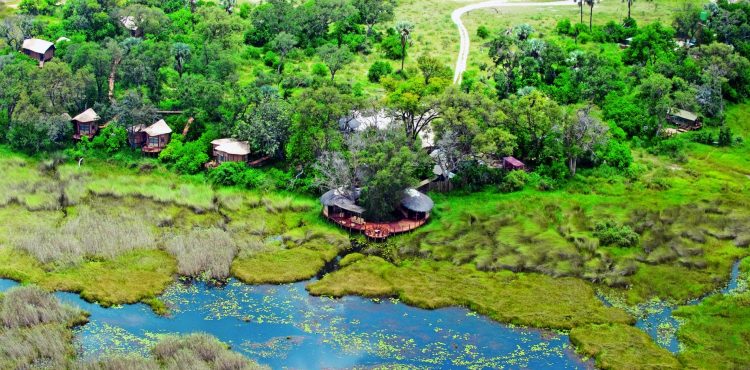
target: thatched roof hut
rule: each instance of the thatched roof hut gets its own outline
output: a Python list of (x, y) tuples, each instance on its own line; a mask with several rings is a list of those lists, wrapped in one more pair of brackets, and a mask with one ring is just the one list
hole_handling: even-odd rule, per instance
[(341, 188), (330, 190), (322, 195), (320, 199), (322, 205), (323, 205), (326, 212), (332, 211), (331, 207), (337, 207), (343, 210), (356, 214), (363, 214), (366, 209), (356, 204), (359, 194), (358, 190), (348, 192)]
[(401, 201), (401, 206), (405, 209), (409, 211), (421, 213), (428, 213), (434, 208), (434, 203), (432, 199), (426, 195), (413, 188), (409, 188), (404, 191), (404, 195)]

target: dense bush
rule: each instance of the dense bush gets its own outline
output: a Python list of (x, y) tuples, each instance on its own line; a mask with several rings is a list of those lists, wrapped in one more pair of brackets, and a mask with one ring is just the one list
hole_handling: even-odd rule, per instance
[(210, 148), (211, 135), (203, 134), (201, 138), (195, 141), (185, 142), (181, 135), (173, 135), (171, 141), (167, 146), (160, 154), (159, 158), (162, 162), (169, 163), (176, 171), (186, 174), (194, 174), (199, 172), (203, 169), (203, 165), (211, 159), (207, 154)]
[(595, 225), (594, 236), (598, 238), (601, 245), (608, 246), (631, 247), (636, 246), (639, 242), (640, 238), (639, 235), (628, 226), (624, 225), (619, 225), (610, 221), (600, 221)]
[(491, 32), (490, 31), (486, 26), (482, 25), (478, 27), (477, 32), (477, 36), (483, 39), (489, 37)]
[(666, 156), (681, 162), (686, 160), (685, 147), (686, 149), (686, 143), (684, 139), (679, 137), (665, 139), (659, 140), (655, 144), (648, 149), (651, 154)]
[(524, 171), (512, 171), (504, 177), (503, 181), (500, 185), (500, 189), (505, 192), (522, 191), (529, 179), (529, 175)]
[(633, 161), (632, 154), (630, 148), (626, 143), (616, 140), (610, 140), (602, 151), (598, 153), (599, 158), (606, 164), (615, 168), (622, 170), (628, 169)]
[(382, 77), (389, 75), (392, 71), (392, 67), (389, 62), (383, 61), (375, 61), (371, 66), (368, 71), (368, 77), (369, 81), (374, 82), (379, 82)]

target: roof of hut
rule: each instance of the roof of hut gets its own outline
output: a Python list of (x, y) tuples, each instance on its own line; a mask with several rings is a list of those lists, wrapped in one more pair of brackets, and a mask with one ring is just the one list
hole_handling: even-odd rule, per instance
[(171, 129), (163, 119), (162, 119), (148, 127), (142, 130), (149, 136), (157, 136), (172, 133)]
[(74, 121), (85, 123), (94, 122), (100, 120), (100, 118), (98, 114), (91, 108), (90, 108), (71, 119)]
[(356, 200), (359, 196), (359, 192), (357, 189), (353, 192), (347, 192), (341, 188), (330, 190), (322, 195), (320, 199), (322, 206), (335, 206), (352, 212), (361, 214), (365, 212), (366, 209), (356, 204)]
[(405, 208), (412, 211), (417, 212), (430, 212), (434, 206), (434, 203), (431, 198), (415, 189), (409, 188), (404, 191), (404, 196), (401, 201), (401, 205)]
[(23, 40), (22, 48), (28, 50), (35, 52), (35, 53), (44, 54), (49, 48), (54, 46), (54, 43), (41, 39), (32, 38)]
[(211, 142), (214, 145), (218, 145), (214, 150), (219, 151), (229, 154), (234, 155), (248, 155), (250, 152), (249, 143), (246, 141), (241, 141), (231, 138), (225, 138), (221, 139), (218, 139)]
[(669, 111), (672, 116), (673, 116), (681, 118), (688, 121), (696, 121), (699, 117), (694, 113), (685, 110), (679, 109), (673, 109)]
[(524, 166), (523, 162), (522, 162), (514, 157), (510, 156), (506, 157), (503, 157), (503, 160), (508, 163), (512, 165), (517, 167)]
[(133, 31), (137, 31), (138, 27), (135, 21), (135, 17), (131, 16), (125, 16), (120, 18), (120, 21), (123, 26), (127, 29)]

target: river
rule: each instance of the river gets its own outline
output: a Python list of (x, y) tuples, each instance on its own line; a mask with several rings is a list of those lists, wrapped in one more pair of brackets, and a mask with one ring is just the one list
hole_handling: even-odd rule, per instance
[[(303, 369), (369, 367), (379, 365), (399, 365), (405, 368), (479, 368), (585, 369), (594, 367), (591, 362), (583, 362), (573, 351), (565, 334), (506, 326), (460, 308), (429, 310), (414, 308), (392, 299), (375, 300), (352, 297), (337, 299), (310, 296), (304, 289), (304, 283), (252, 286), (231, 279), (226, 286), (218, 287), (200, 283), (189, 284), (175, 283), (161, 297), (173, 310), (169, 317), (156, 316), (147, 305), (137, 304), (108, 308), (83, 301), (76, 293), (56, 293), (57, 298), (90, 312), (90, 322), (76, 330), (76, 342), (83, 358), (94, 358), (103, 354), (136, 352), (148, 356), (148, 349), (164, 334), (206, 332), (231, 345), (233, 349), (262, 364), (270, 365), (274, 369), (288, 368)], [(18, 284), (8, 280), (0, 280), (0, 292)]]

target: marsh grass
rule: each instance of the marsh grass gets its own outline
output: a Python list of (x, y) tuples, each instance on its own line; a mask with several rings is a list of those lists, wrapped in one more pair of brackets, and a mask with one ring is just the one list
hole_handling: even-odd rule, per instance
[(665, 349), (660, 347), (643, 331), (631, 326), (619, 324), (599, 324), (573, 328), (570, 333), (570, 339), (580, 353), (594, 358), (598, 368), (609, 369), (649, 368), (654, 369), (678, 369), (683, 368), (675, 357)]
[(394, 265), (378, 257), (367, 257), (349, 263), (341, 269), (327, 275), (318, 281), (308, 284), (306, 288), (311, 294), (331, 296), (359, 295), (371, 297), (396, 297), (409, 304), (424, 308), (432, 309), (450, 306), (463, 306), (502, 322), (543, 328), (566, 329), (589, 323), (607, 323), (611, 322), (630, 323), (634, 320), (622, 310), (606, 307), (597, 299), (591, 286), (579, 279), (565, 278), (553, 278), (538, 274), (517, 274), (509, 272), (490, 273), (479, 271), (470, 266), (455, 266), (447, 262), (406, 261), (399, 265)]
[(73, 356), (75, 352), (72, 343), (72, 333), (68, 328), (86, 322), (86, 314), (80, 310), (61, 303), (53, 295), (33, 286), (12, 288), (4, 296), (0, 296), (0, 367), (21, 369), (26, 368), (63, 368), (69, 358)]
[(195, 229), (183, 234), (176, 235), (166, 241), (166, 250), (176, 258), (178, 263), (178, 272), (183, 275), (191, 277), (203, 276), (212, 279), (225, 279), (229, 276), (231, 264), (238, 251), (238, 247), (227, 232), (216, 228), (208, 229)]
[(115, 217), (88, 207), (82, 206), (77, 209), (76, 215), (65, 220), (60, 227), (43, 223), (33, 223), (24, 225), (18, 229), (16, 234), (12, 236), (12, 244), (16, 247), (27, 252), (44, 264), (53, 263), (60, 265), (77, 264), (87, 258), (113, 258), (123, 253), (137, 249), (144, 249), (155, 248), (155, 236), (148, 224), (142, 219), (132, 214), (125, 213)]

